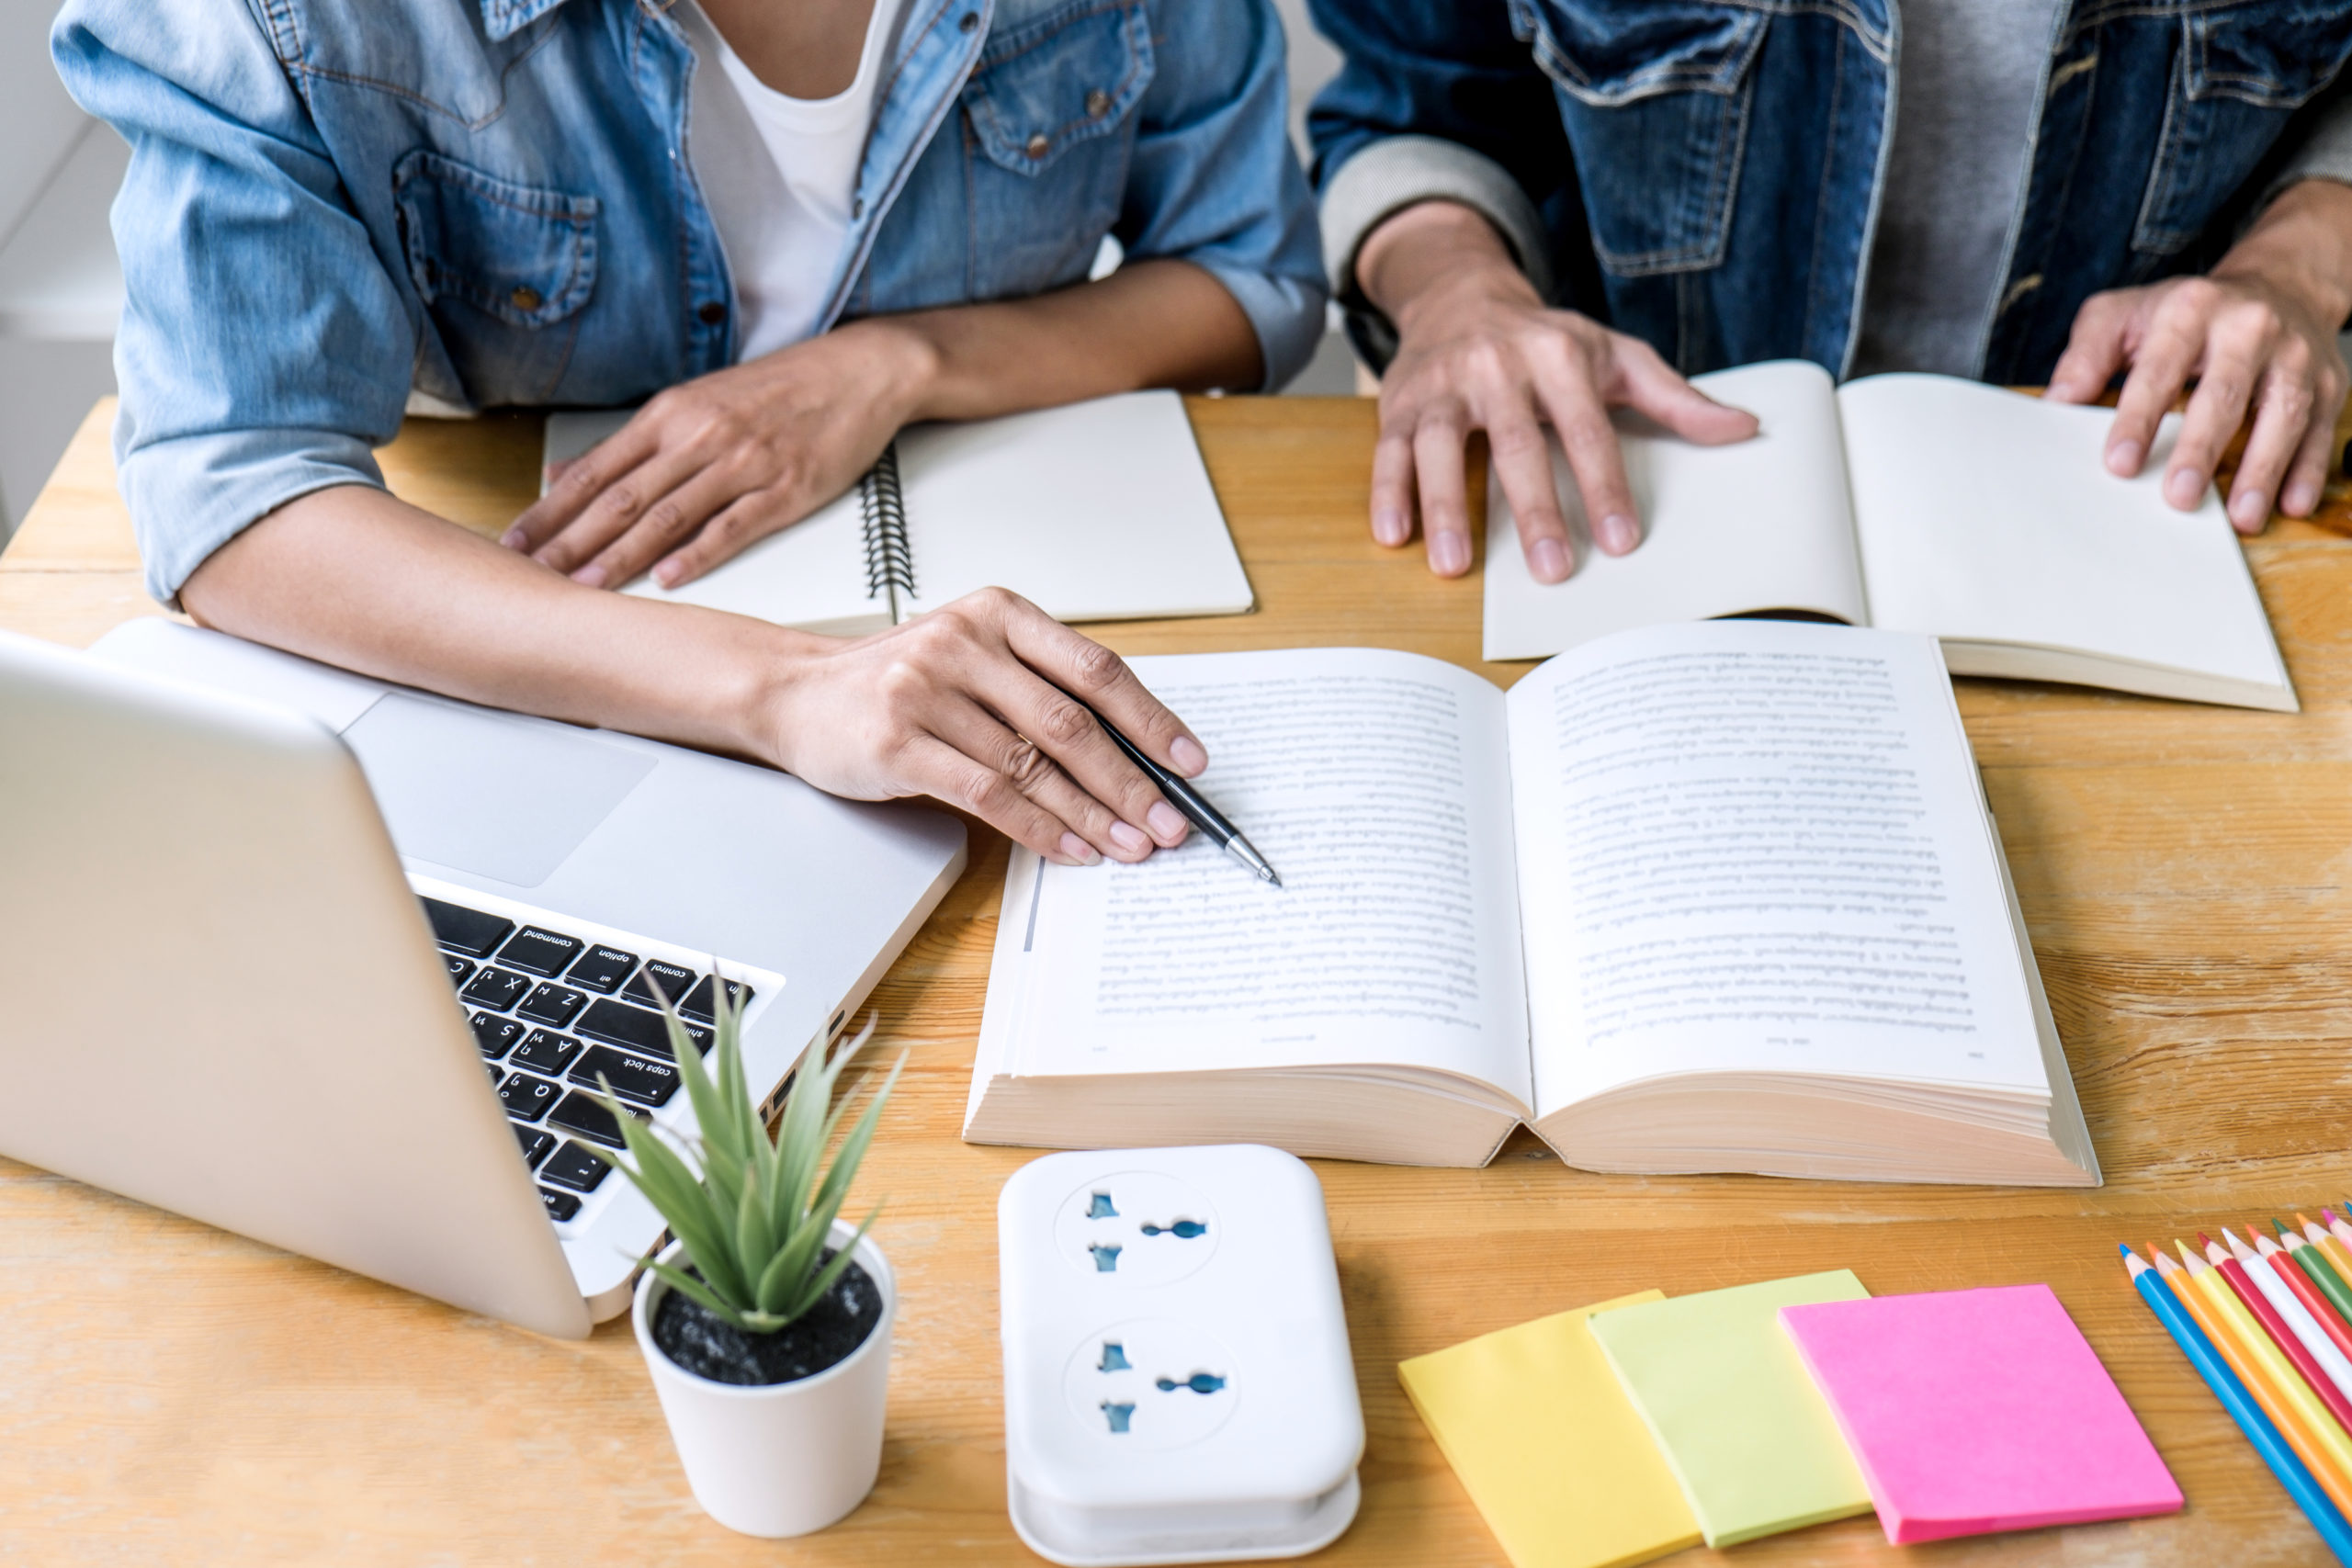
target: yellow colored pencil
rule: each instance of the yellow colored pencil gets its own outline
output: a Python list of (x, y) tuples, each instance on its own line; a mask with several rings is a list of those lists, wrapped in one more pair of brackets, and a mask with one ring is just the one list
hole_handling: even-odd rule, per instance
[(2320, 1248), (2322, 1253), (2346, 1280), (2352, 1284), (2352, 1250), (2348, 1250), (2342, 1240), (2299, 1213), (2293, 1216), (2308, 1240)]
[(2288, 1436), (2319, 1483), (2343, 1508), (2352, 1495), (2352, 1440), (2313, 1394), (2248, 1311), (2229, 1290), (2225, 1279), (2183, 1244), (2179, 1243), (2188, 1274), (2186, 1295), (2200, 1292), (2222, 1337), (2217, 1344), (2234, 1344), (2238, 1353), (2232, 1364), (2245, 1363), (2241, 1377)]

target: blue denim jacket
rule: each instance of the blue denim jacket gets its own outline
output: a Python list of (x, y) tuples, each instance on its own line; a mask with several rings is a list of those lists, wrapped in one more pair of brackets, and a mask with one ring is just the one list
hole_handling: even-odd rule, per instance
[[(1353, 246), (1385, 212), (1423, 196), (1452, 195), (1492, 215), (1550, 296), (1645, 338), (1685, 373), (1778, 357), (1807, 357), (1841, 375), (1852, 353), (1896, 89), (1899, 14), (1886, 0), (1312, 0), (1317, 27), (1348, 54), (1343, 72), (1316, 100), (1309, 119), (1330, 262), (1349, 290)], [(2283, 169), (2311, 123), (2343, 101), (2335, 81), (2352, 50), (2352, 0), (2070, 0), (2059, 9), (2043, 79), (2035, 143), (2000, 294), (1990, 305), (1984, 378), (2008, 383), (2045, 380), (2089, 294), (2208, 265)], [(1376, 361), (1394, 349), (1385, 323), (1355, 299), (1351, 329)]]
[[(730, 275), (685, 150), (692, 51), (663, 0), (71, 0), (53, 27), (51, 51), (74, 97), (125, 135), (134, 152), (114, 218), (129, 296), (118, 342), (118, 464), (154, 593), (167, 602), (209, 553), (277, 505), (331, 484), (381, 481), (369, 450), (396, 433), (411, 389), (463, 407), (624, 404), (734, 360)], [(853, 228), (822, 321), (1033, 294), (1083, 279), (1106, 232), (1132, 257), (1182, 257), (1217, 276), (1253, 323), (1270, 387), (1297, 371), (1320, 334), (1325, 294), (1310, 197), (1286, 138), (1283, 30), (1266, 0), (908, 0), (855, 187)]]

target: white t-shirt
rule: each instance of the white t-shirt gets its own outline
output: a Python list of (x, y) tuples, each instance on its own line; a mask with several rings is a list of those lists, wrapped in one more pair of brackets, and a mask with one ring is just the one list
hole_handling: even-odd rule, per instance
[(689, 112), (688, 152), (729, 260), (736, 295), (738, 359), (750, 361), (814, 333), (852, 222), (856, 182), (873, 117), (874, 100), (905, 0), (876, 0), (854, 82), (837, 96), (815, 100), (789, 97), (761, 82), (691, 0), (684, 0), (674, 12), (697, 56)]

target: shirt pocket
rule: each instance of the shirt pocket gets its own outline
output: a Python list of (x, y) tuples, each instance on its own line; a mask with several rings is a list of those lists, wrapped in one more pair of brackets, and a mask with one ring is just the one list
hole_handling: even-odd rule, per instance
[(1032, 293), (1081, 278), (1122, 209), (1136, 106), (1153, 79), (1156, 62), (1144, 0), (1075, 0), (1031, 19), (1006, 22), (1005, 9), (962, 94), (970, 191), (972, 298), (983, 299)]
[[(435, 344), (463, 401), (476, 407), (545, 401), (561, 378), (578, 329), (577, 316), (594, 295), (597, 271), (597, 199), (504, 180), (422, 148), (400, 159), (393, 171), (396, 220), (410, 278), (435, 329)], [(428, 352), (420, 366), (420, 384), (430, 381), (435, 355)]]
[(1724, 257), (1748, 117), (1750, 72), (1770, 17), (1747, 6), (1695, 0), (1510, 0), (1515, 30), (1530, 40), (1535, 62), (1550, 79), (1574, 152), (1596, 254), (1603, 267), (1621, 277), (1694, 270), (1718, 265)]
[(2334, 81), (2352, 56), (2352, 7), (2307, 0), (2257, 0), (2199, 12), (2180, 19), (2180, 47), (2156, 152), (2133, 239), (2134, 249), (2152, 256), (2169, 256), (2192, 244), (2268, 152), (2294, 112)]

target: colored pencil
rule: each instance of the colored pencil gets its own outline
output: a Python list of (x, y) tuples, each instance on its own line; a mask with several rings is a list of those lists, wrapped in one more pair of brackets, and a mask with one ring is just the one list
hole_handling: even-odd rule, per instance
[(2295, 1293), (2286, 1279), (2254, 1249), (2224, 1227), (2222, 1235), (2233, 1258), (2246, 1277), (2262, 1293), (2346, 1401), (2344, 1408), (2330, 1401), (2331, 1409), (2351, 1428), (2344, 1412), (2352, 1406), (2352, 1359), (2329, 1337), (2304, 1300)]
[(2274, 1219), (2274, 1226), (2279, 1233), (2279, 1243), (2325, 1296), (2340, 1316), (2352, 1324), (2352, 1290), (2325, 1257), (2311, 1245), (2305, 1237), (2289, 1229)]
[(2332, 1209), (2323, 1208), (2322, 1221), (2331, 1234), (2341, 1243), (2352, 1248), (2352, 1224), (2348, 1224)]
[(2352, 1284), (2352, 1252), (2347, 1252), (2344, 1245), (2313, 1222), (2298, 1213), (2294, 1215), (2297, 1225), (2304, 1232), (2306, 1239), (2317, 1247), (2347, 1284)]
[(2352, 1483), (2321, 1435), (2334, 1427), (2333, 1419), (2301, 1385), (2291, 1369), (2267, 1343), (2249, 1318), (2242, 1329), (2224, 1309), (2237, 1304), (2225, 1287), (2186, 1247), (2181, 1251), (2194, 1269), (2151, 1247), (2160, 1275), (2171, 1285), (2211, 1339), (2341, 1511), (2352, 1517)]
[(2126, 1246), (2120, 1247), (2135, 1289), (2267, 1466), (2305, 1516), (2340, 1564), (2352, 1565), (2352, 1529), (2198, 1325), (2155, 1273)]
[[(2352, 1404), (2321, 1364), (2271, 1298), (2223, 1247), (2200, 1231), (2198, 1240), (2204, 1245), (2208, 1260), (2314, 1395), (2324, 1404), (2339, 1427), (2352, 1438)], [(2311, 1334), (2334, 1355), (2334, 1349), (2314, 1328)], [(2300, 1303), (2286, 1296), (2287, 1304), (2301, 1314)]]
[(2245, 1229), (2259, 1255), (2304, 1303), (2324, 1332), (2352, 1359), (2352, 1324), (2347, 1324), (2326, 1296), (2282, 1247), (2249, 1225)]

